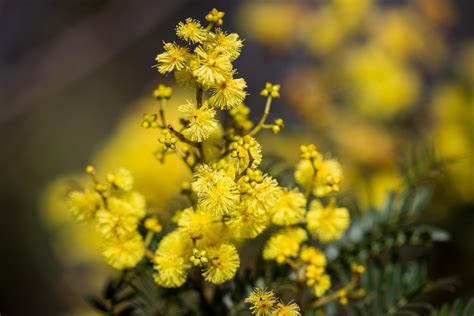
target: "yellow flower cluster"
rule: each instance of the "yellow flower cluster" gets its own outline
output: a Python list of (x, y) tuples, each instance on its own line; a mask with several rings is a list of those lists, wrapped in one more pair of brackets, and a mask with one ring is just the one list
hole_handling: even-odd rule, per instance
[[(333, 200), (324, 207), (327, 196), (338, 191), (342, 173), (339, 163), (333, 159), (326, 159), (311, 145), (301, 146), (301, 160), (295, 173), (295, 179), (299, 187), (281, 187), (275, 178), (262, 170), (262, 147), (257, 139), (258, 133), (266, 129), (278, 134), (284, 124), (282, 119), (274, 119), (272, 124), (267, 123), (272, 101), (280, 97), (280, 85), (267, 83), (261, 94), (267, 100), (260, 121), (254, 125), (248, 118), (250, 109), (243, 104), (246, 86), (244, 79), (233, 77), (236, 73), (232, 63), (240, 54), (242, 41), (237, 34), (228, 34), (218, 27), (223, 24), (224, 13), (214, 9), (205, 17), (209, 24), (205, 26), (190, 17), (176, 27), (176, 35), (185, 42), (184, 47), (174, 43), (164, 43), (164, 52), (157, 56), (157, 68), (160, 73), (167, 74), (173, 72), (178, 83), (196, 89), (196, 100), (186, 102), (178, 107), (180, 127), (174, 127), (175, 121), (166, 119), (165, 102), (172, 97), (172, 88), (161, 85), (152, 93), (159, 103), (159, 112), (145, 115), (142, 126), (157, 128), (162, 135), (157, 139), (162, 148), (160, 162), (168, 155), (178, 155), (190, 170), (189, 182), (182, 186), (181, 192), (190, 203), (174, 213), (171, 223), (163, 225), (155, 216), (146, 216), (145, 198), (133, 189), (133, 178), (127, 170), (121, 169), (108, 175), (105, 183), (98, 182), (93, 167), (87, 169), (94, 182), (93, 188), (71, 194), (71, 210), (78, 220), (93, 221), (104, 238), (104, 257), (109, 264), (118, 269), (133, 268), (145, 256), (153, 265), (154, 279), (159, 286), (170, 288), (181, 287), (188, 280), (201, 276), (203, 280), (219, 285), (234, 278), (240, 266), (239, 247), (247, 240), (256, 238), (273, 225), (281, 228), (268, 237), (262, 253), (263, 259), (276, 261), (280, 265), (288, 264), (300, 282), (313, 289), (316, 296), (322, 296), (331, 286), (330, 278), (325, 269), (326, 261), (325, 253), (307, 244), (326, 243), (341, 238), (349, 224), (349, 214), (346, 208), (337, 208)], [(252, 306), (252, 311), (258, 315), (299, 315), (299, 308), (295, 303), (285, 304), (275, 298), (272, 292), (257, 289), (247, 300)], [(217, 118), (219, 110), (231, 117), (225, 130)]]
[(253, 315), (260, 316), (297, 316), (301, 315), (299, 306), (295, 302), (290, 302), (286, 304), (276, 297), (274, 291), (260, 288), (255, 288), (253, 291), (245, 300), (246, 303), (250, 304), (250, 309)]
[(145, 198), (139, 193), (133, 190), (133, 178), (128, 170), (121, 168), (107, 175), (106, 182), (101, 183), (97, 180), (95, 170), (92, 166), (88, 166), (85, 171), (92, 176), (94, 183), (92, 188), (87, 188), (82, 191), (74, 191), (69, 194), (69, 206), (70, 210), (77, 220), (93, 222), (103, 238), (102, 249), (102, 254), (106, 262), (111, 266), (117, 269), (133, 268), (143, 257), (145, 253), (145, 248), (142, 236), (137, 230), (141, 220), (146, 214), (146, 207)]

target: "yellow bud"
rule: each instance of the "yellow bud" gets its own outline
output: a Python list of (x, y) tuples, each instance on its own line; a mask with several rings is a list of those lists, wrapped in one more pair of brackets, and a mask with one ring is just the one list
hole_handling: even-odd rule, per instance
[(86, 173), (91, 174), (95, 174), (95, 168), (93, 166), (90, 165), (86, 166), (86, 170), (85, 168)]

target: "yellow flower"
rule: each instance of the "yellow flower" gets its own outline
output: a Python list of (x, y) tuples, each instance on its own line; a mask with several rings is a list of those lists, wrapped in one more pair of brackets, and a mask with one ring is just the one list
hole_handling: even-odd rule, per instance
[(321, 275), (315, 276), (315, 283), (313, 287), (313, 290), (316, 297), (319, 297), (326, 293), (327, 291), (331, 286), (331, 280), (328, 274), (322, 274)]
[(308, 238), (307, 234), (305, 230), (301, 228), (286, 228), (275, 234), (266, 242), (263, 252), (263, 258), (266, 260), (276, 260), (280, 264), (286, 262), (288, 258), (295, 257), (297, 256), (300, 248), (300, 244)]
[(185, 262), (184, 258), (176, 255), (170, 254), (161, 254), (158, 250), (153, 258), (154, 264), (154, 268), (156, 272), (154, 278), (157, 284), (163, 287), (168, 288), (173, 288), (181, 286), (185, 282), (187, 277), (187, 273), (185, 269)]
[(207, 232), (210, 228), (213, 222), (213, 217), (207, 212), (203, 212), (199, 210), (195, 211), (191, 208), (187, 208), (182, 212), (178, 222), (178, 226), (183, 233), (185, 233), (188, 238), (192, 240), (199, 240), (204, 238)]
[(155, 233), (160, 233), (163, 229), (163, 227), (157, 217), (150, 217), (145, 220), (144, 225), (146, 229)]
[(236, 185), (234, 181), (230, 177), (226, 176), (222, 176), (222, 177), (218, 179), (213, 187), (211, 187), (209, 191), (199, 196), (199, 206), (204, 210), (210, 212), (216, 216), (221, 215), (228, 214), (236, 210), (240, 201), (240, 195)]
[(210, 33), (211, 40), (208, 44), (212, 48), (228, 57), (232, 62), (239, 57), (243, 43), (238, 34), (235, 33), (227, 34), (219, 28), (217, 28), (214, 34)]
[(318, 267), (322, 267), (326, 266), (327, 262), (326, 256), (325, 256), (323, 252), (313, 247), (309, 246), (304, 246), (301, 251), (299, 256), (301, 260), (302, 261), (308, 264)]
[(178, 230), (174, 230), (163, 237), (159, 243), (158, 247), (156, 252), (162, 255), (165, 254), (171, 254), (176, 255), (183, 258), (189, 256), (193, 247), (191, 239), (180, 231)]
[(195, 50), (199, 63), (197, 67), (193, 69), (193, 74), (197, 79), (199, 83), (206, 87), (213, 86), (222, 82), (228, 77), (232, 75), (232, 66), (231, 62), (229, 58), (218, 51), (206, 51), (201, 47), (197, 47)]
[(250, 309), (253, 315), (260, 316), (265, 316), (270, 315), (277, 300), (273, 291), (265, 289), (259, 288), (255, 288), (251, 294), (245, 299), (245, 302), (251, 304)]
[(242, 193), (242, 203), (251, 209), (254, 209), (261, 213), (266, 213), (275, 205), (278, 199), (280, 191), (277, 181), (267, 174), (263, 174), (261, 170), (256, 170), (248, 169), (245, 176), (240, 179), (238, 183), (240, 192)]
[(294, 225), (300, 222), (304, 219), (306, 204), (306, 199), (303, 194), (296, 189), (290, 190), (284, 189), (280, 195), (278, 200), (275, 205), (271, 210), (271, 218), (273, 223), (277, 225), (286, 226)]
[(249, 239), (254, 238), (264, 231), (268, 227), (269, 217), (266, 212), (263, 213), (259, 210), (251, 208), (245, 206), (241, 206), (238, 213), (236, 215), (232, 216), (226, 220), (226, 224), (233, 230), (235, 236), (239, 239)]
[(97, 192), (87, 189), (83, 192), (77, 191), (70, 192), (68, 199), (68, 205), (69, 209), (75, 218), (79, 221), (84, 221), (92, 219), (95, 215), (97, 211), (101, 206), (101, 196)]
[(209, 261), (207, 265), (206, 265), (202, 274), (206, 280), (215, 284), (219, 284), (229, 280), (233, 278), (237, 270), (240, 265), (240, 261), (239, 256), (237, 250), (234, 245), (230, 244), (222, 244), (216, 247), (211, 247), (206, 249), (207, 253), (207, 257)]
[(126, 238), (136, 232), (139, 220), (144, 214), (139, 210), (131, 206), (130, 204), (116, 198), (107, 198), (107, 209), (102, 208), (97, 212), (96, 217), (98, 230), (99, 230), (105, 238)]
[(165, 52), (161, 53), (162, 54), (157, 55), (156, 60), (158, 63), (158, 69), (160, 73), (165, 74), (170, 72), (174, 70), (181, 70), (186, 68), (187, 61), (189, 54), (187, 48), (181, 47), (174, 43), (165, 43), (164, 46)]
[(299, 306), (296, 303), (292, 302), (285, 304), (281, 302), (278, 302), (276, 306), (272, 313), (272, 315), (277, 316), (297, 316), (301, 315)]
[(339, 163), (335, 159), (325, 160), (321, 157), (313, 160), (307, 159), (302, 159), (298, 164), (295, 173), (295, 178), (298, 183), (306, 189), (312, 188), (312, 192), (316, 197), (321, 197), (331, 193), (339, 191), (339, 185), (342, 175), (342, 169)]
[(228, 149), (230, 153), (228, 160), (229, 160), (228, 165), (235, 166), (239, 173), (243, 172), (249, 168), (247, 167), (256, 168), (260, 164), (262, 159), (261, 146), (256, 139), (249, 135), (243, 137), (239, 136), (235, 136), (230, 144), (229, 143)]
[(120, 270), (134, 268), (143, 257), (145, 252), (143, 240), (140, 234), (134, 232), (129, 238), (125, 239), (118, 239), (114, 238), (108, 239), (103, 243), (102, 248), (102, 254), (105, 260), (108, 264), (114, 268)]
[(322, 242), (328, 242), (340, 239), (349, 225), (350, 221), (350, 217), (347, 208), (338, 208), (334, 199), (332, 199), (328, 205), (324, 206), (318, 201), (313, 201), (311, 204), (310, 209), (307, 213), (306, 217), (308, 230)]
[(107, 180), (116, 187), (125, 191), (129, 191), (132, 190), (134, 181), (133, 177), (130, 172), (130, 171), (124, 168), (119, 168), (111, 174), (110, 172), (107, 176)]
[(182, 134), (192, 141), (201, 142), (208, 138), (216, 129), (218, 125), (215, 119), (215, 115), (216, 113), (214, 109), (208, 107), (206, 102), (202, 107), (198, 108), (194, 103), (187, 101), (187, 103), (183, 105), (179, 106), (178, 110), (183, 113), (184, 113), (184, 117), (188, 122)]
[(191, 18), (187, 18), (184, 23), (180, 21), (176, 28), (176, 32), (177, 36), (184, 40), (189, 41), (195, 43), (202, 43), (206, 38), (206, 31), (201, 26), (200, 22), (196, 20)]
[(210, 104), (223, 110), (228, 110), (233, 108), (242, 103), (245, 98), (246, 94), (245, 89), (247, 85), (244, 79), (242, 78), (235, 79), (230, 76), (220, 83), (210, 88), (211, 96), (209, 99)]

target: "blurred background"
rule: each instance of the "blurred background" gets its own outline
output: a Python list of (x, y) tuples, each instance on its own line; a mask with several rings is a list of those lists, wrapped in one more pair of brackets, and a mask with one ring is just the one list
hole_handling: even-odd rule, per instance
[[(110, 271), (101, 260), (95, 247), (96, 239), (89, 229), (72, 222), (64, 205), (64, 196), (83, 179), (82, 170), (86, 164), (93, 163), (104, 173), (119, 166), (127, 167), (135, 175), (138, 189), (147, 196), (151, 207), (160, 210), (173, 210), (180, 205), (175, 187), (190, 176), (177, 160), (169, 159), (164, 167), (152, 155), (157, 146), (157, 133), (140, 128), (141, 115), (154, 109), (151, 92), (158, 83), (172, 84), (172, 77), (162, 77), (152, 66), (163, 41), (174, 41), (174, 26), (186, 17), (202, 18), (214, 6), (226, 12), (224, 28), (246, 38), (242, 54), (235, 64), (240, 76), (247, 80), (249, 95), (245, 102), (253, 111), (252, 117), (258, 119), (264, 103), (258, 94), (266, 81), (282, 83), (282, 98), (274, 106), (272, 116), (285, 118), (286, 127), (278, 138), (262, 132), (263, 153), (289, 164), (298, 160), (298, 144), (313, 142), (324, 152), (338, 158), (344, 167), (345, 177), (342, 195), (344, 202), (361, 212), (381, 205), (387, 190), (398, 190), (408, 181), (428, 181), (434, 184), (434, 196), (425, 220), (452, 232), (452, 242), (434, 248), (431, 269), (434, 276), (458, 275), (460, 279), (459, 295), (474, 295), (474, 154), (474, 2), (467, 0), (311, 0), (168, 1), (148, 0), (0, 0), (0, 136), (1, 213), (0, 218), (0, 315), (91, 315), (82, 299), (87, 293), (97, 291)], [(182, 102), (190, 92), (176, 88), (170, 111)]]

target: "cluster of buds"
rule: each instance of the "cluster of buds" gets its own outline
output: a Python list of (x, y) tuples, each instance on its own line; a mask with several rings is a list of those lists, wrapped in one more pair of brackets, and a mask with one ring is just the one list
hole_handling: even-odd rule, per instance
[(240, 104), (228, 112), (232, 117), (235, 122), (236, 127), (242, 129), (246, 131), (250, 130), (253, 126), (253, 122), (249, 119), (250, 109), (246, 106), (244, 104)]
[(268, 83), (266, 83), (265, 88), (261, 91), (260, 95), (267, 97), (270, 97), (275, 99), (280, 97), (280, 92), (279, 94), (280, 89), (280, 85), (278, 84), (272, 85), (274, 84)]
[(162, 84), (159, 84), (157, 88), (153, 91), (153, 96), (158, 100), (167, 100), (171, 98), (173, 90), (172, 87), (166, 86)]
[(216, 24), (218, 26), (222, 26), (223, 22), (223, 18), (225, 14), (224, 12), (220, 11), (215, 8), (213, 8), (206, 16), (205, 18), (208, 22)]
[(150, 217), (146, 219), (144, 223), (144, 226), (146, 229), (155, 233), (158, 233), (162, 231), (163, 229), (163, 227), (157, 217)]
[(230, 156), (233, 158), (238, 158), (242, 166), (247, 161), (251, 160), (251, 156), (250, 151), (253, 148), (257, 146), (256, 140), (249, 135), (241, 137), (242, 136), (234, 136), (233, 140), (229, 146)]
[(109, 188), (107, 184), (99, 182), (96, 177), (96, 171), (94, 167), (90, 165), (87, 165), (85, 169), (86, 173), (90, 175), (92, 178), (95, 184), (95, 189), (99, 194), (104, 195)]
[(144, 114), (143, 116), (143, 120), (141, 124), (142, 127), (145, 128), (156, 128), (160, 127), (157, 118), (158, 120), (158, 118), (157, 114)]
[(271, 126), (272, 131), (274, 134), (278, 134), (284, 126), (284, 122), (283, 119), (279, 118), (280, 119), (276, 119)]
[(166, 152), (170, 150), (175, 150), (176, 148), (176, 144), (178, 140), (169, 130), (164, 130), (163, 133), (164, 135), (157, 140), (163, 145), (163, 147), (162, 151), (165, 152)]
[(249, 190), (255, 188), (256, 186), (264, 181), (264, 176), (262, 171), (257, 169), (255, 170), (249, 168), (239, 182), (240, 188), (241, 193), (245, 193)]
[(206, 256), (206, 251), (204, 250), (199, 250), (195, 248), (193, 250), (193, 255), (188, 259), (196, 266), (202, 266), (202, 265), (207, 263), (208, 262), (208, 258)]
[(308, 145), (304, 145), (300, 146), (300, 155), (301, 159), (317, 159), (321, 157), (321, 155), (317, 150), (315, 145), (314, 144), (310, 144)]

